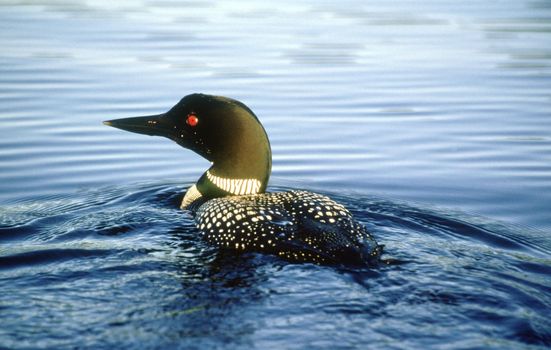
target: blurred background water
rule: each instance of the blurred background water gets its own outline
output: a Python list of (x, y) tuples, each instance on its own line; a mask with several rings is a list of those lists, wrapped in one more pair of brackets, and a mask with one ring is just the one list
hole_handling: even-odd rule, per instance
[[(515, 348), (551, 344), (550, 300), (551, 156), (551, 4), (547, 1), (444, 2), (326, 1), (283, 2), (233, 1), (1, 1), (0, 5), (0, 318), (0, 348), (153, 347), (215, 347), (354, 348), (376, 343), (377, 347), (400, 348), (428, 346)], [(165, 139), (129, 134), (101, 125), (102, 120), (164, 112), (185, 95), (195, 92), (223, 95), (244, 101), (260, 118), (270, 137), (273, 153), (273, 189), (304, 188), (339, 197), (386, 244), (389, 257), (417, 263), (386, 267), (361, 275), (306, 265), (290, 265), (264, 257), (221, 257), (198, 239), (191, 220), (176, 209), (179, 195), (204, 172), (209, 163)]]

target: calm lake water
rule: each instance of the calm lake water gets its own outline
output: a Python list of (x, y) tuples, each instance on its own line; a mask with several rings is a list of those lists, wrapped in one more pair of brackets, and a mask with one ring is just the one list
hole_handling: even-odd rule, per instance
[[(19, 349), (129, 348), (352, 349), (453, 348), (537, 349), (551, 346), (551, 4), (547, 1), (454, 2), (318, 1), (265, 3), (241, 0), (232, 2), (184, 1), (2, 1), (0, 9), (0, 348)], [(196, 92), (228, 96), (245, 102), (259, 117), (269, 134), (274, 156), (270, 190), (305, 189), (324, 193), (345, 204), (384, 246), (387, 263), (369, 270), (349, 270), (289, 263), (268, 256), (222, 254), (201, 240), (190, 215), (177, 209), (182, 193), (208, 168), (208, 162), (168, 140), (127, 133), (101, 125), (103, 120), (164, 112), (185, 95)]]

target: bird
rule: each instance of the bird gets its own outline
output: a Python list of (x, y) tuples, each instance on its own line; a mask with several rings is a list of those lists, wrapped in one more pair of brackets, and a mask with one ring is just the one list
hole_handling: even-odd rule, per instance
[(184, 97), (167, 112), (156, 115), (107, 120), (103, 124), (127, 131), (153, 136), (163, 136), (207, 159), (212, 164), (184, 194), (179, 208), (191, 212), (196, 226), (208, 243), (226, 250), (274, 255), (290, 262), (361, 267), (374, 265), (379, 261), (383, 248), (360, 222), (355, 220), (350, 212), (341, 204), (324, 195), (300, 189), (280, 192), (266, 192), (272, 168), (272, 156), (270, 143), (266, 131), (253, 111), (243, 103), (231, 98), (198, 93), (194, 93)]

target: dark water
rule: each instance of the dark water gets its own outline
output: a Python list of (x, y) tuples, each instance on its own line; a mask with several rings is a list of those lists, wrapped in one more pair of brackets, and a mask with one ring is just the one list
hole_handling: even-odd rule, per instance
[[(255, 2), (126, 2), (2, 1), (0, 11), (0, 348), (283, 348), (287, 349), (334, 348), (545, 348), (551, 346), (551, 50), (551, 7), (547, 1), (443, 2), (279, 2), (272, 5)], [(176, 208), (182, 192), (209, 166), (207, 162), (167, 140), (134, 135), (103, 126), (101, 120), (162, 112), (192, 91), (224, 95), (244, 101), (257, 113), (269, 133), (275, 158), (271, 190), (307, 189), (325, 193), (345, 204), (386, 247), (382, 266), (363, 271), (287, 263), (268, 256), (222, 254), (201, 241), (190, 217)]]

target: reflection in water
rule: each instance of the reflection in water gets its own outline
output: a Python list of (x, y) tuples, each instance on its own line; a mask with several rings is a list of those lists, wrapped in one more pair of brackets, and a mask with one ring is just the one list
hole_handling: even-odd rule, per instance
[[(25, 202), (1, 207), (1, 213), (15, 213), (24, 208), (28, 216), (12, 217), (10, 223), (2, 217), (2, 245), (0, 249), (0, 268), (3, 293), (0, 302), (7, 317), (0, 338), (9, 346), (40, 344), (49, 347), (73, 347), (85, 336), (89, 346), (186, 346), (216, 347), (223, 346), (263, 347), (270, 345), (286, 346), (291, 342), (301, 347), (323, 344), (334, 346), (334, 339), (345, 337), (344, 344), (354, 347), (367, 342), (396, 341), (418, 346), (431, 346), (445, 341), (454, 347), (466, 342), (472, 346), (505, 341), (514, 346), (521, 344), (549, 344), (549, 277), (551, 270), (548, 248), (526, 238), (532, 233), (463, 215), (457, 216), (370, 197), (327, 194), (344, 203), (386, 247), (383, 263), (369, 270), (343, 270), (306, 264), (290, 264), (270, 256), (219, 251), (206, 244), (188, 216), (177, 209), (183, 187), (158, 183), (150, 183), (131, 187), (103, 188), (64, 198), (58, 195), (59, 211), (52, 207), (50, 201), (33, 201), (33, 209)], [(34, 314), (31, 329), (24, 320)], [(102, 204), (96, 202), (97, 193), (103, 193)], [(45, 327), (55, 321), (58, 327)], [(272, 190), (290, 190), (284, 186)]]

